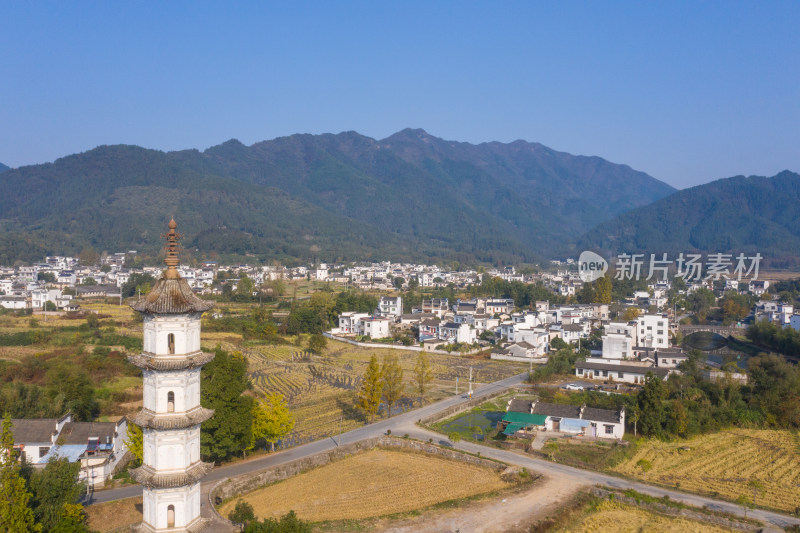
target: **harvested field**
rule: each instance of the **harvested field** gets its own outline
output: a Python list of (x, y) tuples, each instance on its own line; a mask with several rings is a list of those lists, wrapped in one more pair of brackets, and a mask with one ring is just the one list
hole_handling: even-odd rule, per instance
[(729, 529), (698, 521), (676, 517), (668, 517), (630, 505), (610, 500), (605, 500), (599, 504), (595, 510), (578, 524), (568, 530), (577, 533), (589, 533), (611, 531), (622, 533), (626, 532), (655, 531), (666, 533), (718, 533), (728, 532)]
[(128, 526), (138, 523), (142, 521), (142, 496), (104, 503), (91, 505), (86, 508), (89, 526), (92, 531), (96, 531), (100, 533), (106, 533), (120, 531), (125, 531)]
[[(260, 518), (280, 516), (293, 509), (303, 520), (316, 521), (360, 519), (421, 509), (445, 501), (473, 496), (509, 487), (514, 484), (502, 480), (499, 473), (488, 468), (420, 453), (375, 449), (336, 462), (252, 492), (241, 498), (253, 505), (256, 515)], [(236, 501), (230, 501), (221, 507), (220, 512), (224, 517), (234, 508)]]
[(613, 468), (616, 472), (651, 482), (678, 487), (683, 490), (734, 500), (741, 494), (753, 499), (755, 486), (755, 501), (757, 505), (793, 512), (800, 501), (800, 440), (797, 435), (787, 431), (734, 429), (693, 438), (687, 441), (672, 442), (650, 441), (641, 445), (633, 457)]

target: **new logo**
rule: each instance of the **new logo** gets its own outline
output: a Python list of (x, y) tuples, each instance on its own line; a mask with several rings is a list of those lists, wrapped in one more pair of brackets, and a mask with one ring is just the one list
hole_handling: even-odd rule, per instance
[(590, 283), (602, 277), (608, 270), (608, 263), (603, 257), (591, 251), (584, 251), (580, 254), (578, 263), (579, 275), (582, 281)]

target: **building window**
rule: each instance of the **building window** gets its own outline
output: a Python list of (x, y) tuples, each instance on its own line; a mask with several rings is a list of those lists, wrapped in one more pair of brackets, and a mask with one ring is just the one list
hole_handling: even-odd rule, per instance
[(618, 378), (621, 379), (624, 377), (622, 371), (618, 372)]
[(175, 408), (174, 401), (174, 393), (173, 391), (169, 391), (167, 395), (167, 412), (174, 412)]
[(583, 375), (583, 370), (582, 368), (578, 368), (577, 371), (578, 375)]
[(167, 528), (171, 528), (175, 527), (175, 509), (174, 505), (169, 505), (167, 508)]
[(175, 337), (173, 333), (169, 333), (171, 334), (168, 334), (168, 350), (169, 354), (175, 354)]
[(658, 334), (660, 335), (663, 334), (663, 330), (658, 330), (657, 333)]
[(612, 425), (604, 425), (605, 434), (613, 434), (614, 432), (614, 426)]
[(50, 448), (51, 447), (39, 447), (39, 456), (40, 458), (44, 456), (49, 452)]

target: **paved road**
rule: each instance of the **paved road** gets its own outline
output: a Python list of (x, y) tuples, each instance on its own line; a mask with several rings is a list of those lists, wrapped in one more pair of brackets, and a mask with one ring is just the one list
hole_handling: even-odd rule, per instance
[[(411, 424), (399, 425), (398, 430), (409, 434), (410, 437), (426, 441), (430, 438), (439, 443), (472, 453), (479, 453), (485, 457), (524, 467), (530, 471), (552, 476), (559, 475), (582, 479), (589, 482), (618, 489), (633, 489), (639, 492), (660, 498), (667, 495), (673, 500), (697, 507), (707, 506), (709, 509), (744, 516), (742, 508), (735, 504), (701, 496), (671, 490), (641, 483), (599, 472), (581, 469), (533, 457), (521, 452), (514, 452), (462, 441), (452, 444), (442, 435)], [(747, 516), (782, 528), (794, 524), (800, 524), (800, 519), (778, 513), (758, 509), (747, 512)]]
[[(427, 417), (457, 404), (466, 402), (470, 399), (465, 394), (448, 398), (421, 408), (406, 412), (397, 416), (355, 429), (336, 437), (313, 442), (268, 455), (215, 468), (203, 480), (203, 486), (211, 486), (220, 480), (282, 464), (334, 449), (338, 443), (347, 444), (382, 435), (389, 429), (396, 435), (400, 426), (414, 428), (417, 420)], [(94, 494), (90, 503), (98, 503), (127, 498), (141, 495), (142, 489), (138, 484), (128, 487), (99, 491)], [(483, 386), (473, 392), (473, 398), (481, 398), (521, 383), (527, 378), (527, 372)], [(404, 430), (400, 435), (409, 432)]]
[[(436, 442), (453, 445), (442, 435), (416, 426), (416, 421), (468, 400), (467, 396), (454, 396), (421, 408), (344, 433), (339, 437), (320, 440), (272, 454), (216, 468), (203, 480), (204, 495), (220, 480), (282, 464), (334, 449), (340, 439), (341, 444), (347, 444), (384, 434), (388, 428), (395, 435), (407, 435), (425, 441), (431, 438)], [(710, 509), (740, 516), (744, 515), (742, 508), (732, 503), (657, 487), (594, 471), (580, 469), (556, 463), (519, 453), (462, 441), (455, 444), (456, 448), (508, 463), (524, 467), (529, 470), (546, 475), (563, 475), (618, 489), (631, 489), (656, 497), (668, 496), (674, 500), (698, 507), (706, 506)], [(782, 528), (794, 524), (800, 525), (800, 519), (786, 515), (763, 510), (748, 511), (748, 516)], [(141, 486), (134, 486), (95, 492), (91, 504), (132, 497), (141, 495)], [(528, 373), (524, 373), (482, 387), (474, 392), (473, 398), (481, 398), (523, 382)]]

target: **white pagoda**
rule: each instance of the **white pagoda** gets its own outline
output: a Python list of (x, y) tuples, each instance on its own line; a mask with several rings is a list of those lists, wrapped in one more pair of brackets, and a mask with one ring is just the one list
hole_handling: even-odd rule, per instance
[(178, 272), (178, 238), (175, 221), (171, 219), (167, 236), (166, 270), (150, 292), (130, 307), (143, 314), (143, 352), (128, 359), (143, 370), (143, 408), (133, 421), (143, 429), (143, 465), (130, 473), (143, 487), (143, 523), (137, 527), (139, 532), (197, 532), (207, 528), (207, 521), (201, 518), (201, 478), (211, 470), (213, 464), (200, 461), (200, 425), (214, 414), (212, 410), (200, 406), (201, 367), (213, 359), (213, 354), (203, 353), (200, 347), (201, 317), (214, 304), (198, 298)]

